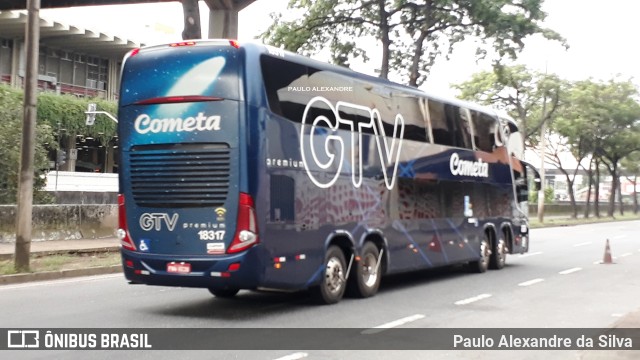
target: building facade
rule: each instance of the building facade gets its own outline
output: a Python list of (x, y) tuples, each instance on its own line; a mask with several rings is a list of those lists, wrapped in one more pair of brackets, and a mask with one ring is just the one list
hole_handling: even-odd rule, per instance
[[(40, 41), (38, 73), (38, 87), (44, 91), (51, 91), (61, 94), (72, 94), (78, 96), (97, 97), (110, 100), (117, 100), (119, 72), (123, 56), (130, 50), (142, 45), (133, 41), (41, 18), (40, 23)], [(26, 55), (24, 42), (27, 17), (26, 12), (12, 11), (0, 11), (0, 81), (19, 88), (23, 86), (25, 74)]]
[[(142, 45), (133, 41), (86, 29), (41, 18), (40, 23), (40, 39), (38, 69), (38, 87), (40, 91), (84, 97), (97, 98), (115, 101), (118, 96), (120, 70), (123, 57), (127, 52)], [(87, 172), (108, 174), (117, 172), (117, 138), (99, 140), (83, 134), (68, 134), (60, 125), (55, 131), (61, 151), (51, 150), (50, 157), (51, 170), (49, 174), (47, 190), (58, 191), (58, 181), (52, 182), (53, 176), (57, 180), (62, 178), (58, 172)], [(27, 21), (27, 13), (22, 11), (0, 11), (0, 82), (18, 88), (24, 88), (26, 61), (25, 32)], [(113, 176), (106, 176), (112, 181)], [(63, 156), (64, 162), (60, 161)]]

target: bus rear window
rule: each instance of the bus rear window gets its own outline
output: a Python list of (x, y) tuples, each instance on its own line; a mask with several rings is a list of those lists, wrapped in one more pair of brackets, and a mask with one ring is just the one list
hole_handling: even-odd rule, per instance
[(143, 103), (149, 99), (171, 97), (193, 97), (198, 96), (205, 97), (240, 100), (238, 71), (240, 60), (240, 50), (228, 45), (214, 45), (206, 44), (200, 45), (177, 47), (156, 47), (145, 49), (127, 59), (123, 69), (120, 97), (121, 107), (137, 103)]

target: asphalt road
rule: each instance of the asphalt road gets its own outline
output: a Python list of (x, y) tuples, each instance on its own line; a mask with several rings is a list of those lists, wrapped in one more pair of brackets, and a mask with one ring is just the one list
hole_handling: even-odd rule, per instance
[[(472, 274), (458, 267), (385, 278), (379, 293), (375, 297), (363, 300), (346, 299), (333, 306), (315, 306), (305, 293), (285, 294), (242, 291), (234, 300), (216, 299), (205, 289), (166, 288), (127, 284), (121, 274), (68, 280), (0, 286), (0, 311), (2, 328), (33, 328), (62, 327), (95, 328), (372, 328), (380, 327), (427, 328), (607, 328), (627, 314), (640, 308), (640, 242), (638, 238), (639, 221), (539, 229), (533, 230), (530, 253), (523, 255), (510, 256), (504, 269), (483, 274)], [(582, 355), (573, 351), (519, 351), (515, 354), (511, 351), (385, 351), (280, 350), (276, 351), (222, 351), (190, 352), (154, 351), (128, 353), (126, 357), (162, 359), (189, 358), (224, 359), (418, 359), (539, 359), (577, 359)], [(90, 353), (83, 352), (55, 351), (56, 357), (106, 359), (125, 356), (125, 352), (94, 351)], [(10, 352), (12, 358), (52, 358), (49, 352)], [(603, 259), (606, 239), (610, 240), (614, 264), (599, 264)], [(602, 359), (612, 358), (601, 351)]]

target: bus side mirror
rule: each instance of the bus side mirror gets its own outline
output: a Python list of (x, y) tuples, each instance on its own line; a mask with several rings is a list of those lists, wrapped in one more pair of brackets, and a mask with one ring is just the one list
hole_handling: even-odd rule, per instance
[[(531, 174), (528, 172), (531, 171), (533, 175), (533, 180), (535, 191), (540, 191), (542, 183), (541, 182), (541, 177), (539, 173), (536, 168), (532, 165), (526, 162), (521, 160), (521, 163), (527, 168), (525, 172), (527, 174)], [(528, 175), (527, 176), (528, 180), (526, 181), (528, 182), (530, 178)]]

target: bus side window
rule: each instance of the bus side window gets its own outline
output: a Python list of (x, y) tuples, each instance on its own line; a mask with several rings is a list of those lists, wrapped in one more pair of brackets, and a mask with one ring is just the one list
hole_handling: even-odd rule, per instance
[(468, 121), (460, 115), (464, 109), (454, 105), (447, 104), (445, 106), (445, 110), (448, 126), (453, 136), (453, 142), (452, 146), (456, 146), (462, 148), (471, 149), (472, 147), (471, 138)]
[(487, 152), (492, 152), (496, 146), (496, 132), (499, 127), (497, 120), (486, 114), (476, 111), (472, 111), (472, 121), (474, 128), (476, 150)]
[(458, 113), (459, 115), (457, 125), (459, 130), (458, 133), (459, 140), (458, 141), (458, 146), (469, 149), (473, 149), (472, 135), (471, 126), (471, 120), (469, 117), (470, 112), (466, 108), (460, 107)]
[(308, 83), (307, 68), (306, 66), (287, 61), (266, 55), (262, 55), (261, 59), (262, 75), (270, 110), (274, 113), (293, 121), (300, 122), (302, 118), (303, 111), (306, 104), (299, 104), (300, 98), (295, 96), (300, 92), (293, 91), (296, 89), (306, 87)]
[(433, 140), (435, 144), (450, 146), (454, 146), (452, 130), (449, 126), (445, 113), (445, 105), (441, 102), (429, 99), (429, 112), (433, 136)]
[[(394, 99), (394, 104), (396, 108), (396, 113), (401, 114), (404, 120), (405, 126), (404, 134), (403, 138), (405, 139), (423, 142), (429, 142), (429, 138), (427, 136), (427, 131), (425, 119), (422, 113), (421, 108), (420, 98), (413, 96), (403, 96), (400, 94), (395, 94)], [(395, 119), (389, 119), (393, 123)]]

